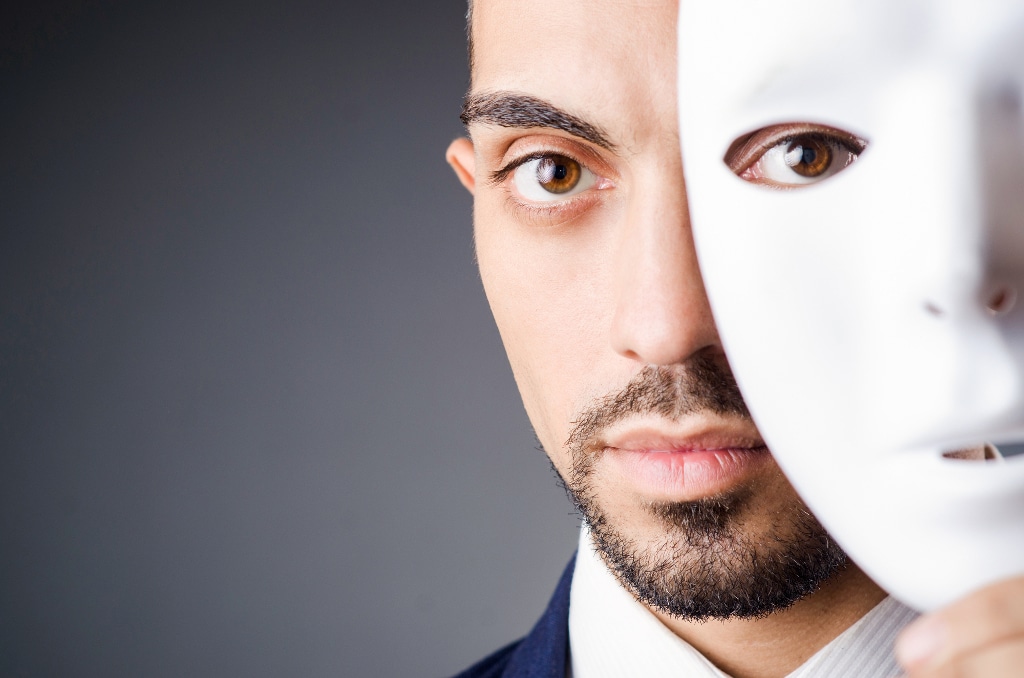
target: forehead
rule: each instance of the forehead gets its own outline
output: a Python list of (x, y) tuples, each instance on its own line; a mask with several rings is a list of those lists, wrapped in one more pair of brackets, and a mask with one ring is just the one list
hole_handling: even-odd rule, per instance
[(639, 109), (658, 110), (674, 119), (675, 83), (675, 31), (677, 6), (674, 0), (565, 0), (558, 2), (535, 0), (475, 0), (473, 7), (473, 92), (508, 90), (526, 93), (598, 120), (610, 129), (618, 123), (626, 124), (624, 117)]
[(680, 18), (681, 67), (685, 82), (710, 86), (702, 95), (740, 106), (756, 104), (777, 96), (798, 97), (808, 89), (863, 87), (898, 77), (907, 72), (946, 71), (991, 59), (990, 47), (1001, 42), (1007, 32), (1018, 32), (1024, 6), (1017, 0), (778, 0), (768, 3), (745, 0), (717, 0), (713, 2), (683, 2)]

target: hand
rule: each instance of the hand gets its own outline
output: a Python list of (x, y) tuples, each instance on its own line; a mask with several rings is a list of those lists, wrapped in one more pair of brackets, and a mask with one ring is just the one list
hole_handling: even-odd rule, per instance
[(945, 608), (919, 618), (902, 632), (896, 643), (896, 656), (911, 678), (992, 678), (1024, 676), (1024, 576), (994, 584), (973, 593)]

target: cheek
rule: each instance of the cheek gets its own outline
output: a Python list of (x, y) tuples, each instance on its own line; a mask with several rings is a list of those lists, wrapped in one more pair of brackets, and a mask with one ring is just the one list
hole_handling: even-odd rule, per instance
[(773, 465), (771, 472), (766, 474), (757, 480), (757, 486), (753, 488), (758, 504), (750, 517), (751, 523), (756, 529), (768, 531), (779, 524), (779, 516), (792, 514), (806, 509), (806, 505), (793, 486), (777, 465)]
[(582, 262), (601, 261), (590, 239), (578, 229), (570, 233), (528, 228), (507, 219), (501, 221), (477, 209), (476, 236), (477, 257), (486, 294), (528, 414), (538, 436), (561, 471), (566, 465), (561, 451), (574, 415), (591, 383), (607, 342), (607, 303), (601, 300), (609, 298), (599, 266), (583, 266)]

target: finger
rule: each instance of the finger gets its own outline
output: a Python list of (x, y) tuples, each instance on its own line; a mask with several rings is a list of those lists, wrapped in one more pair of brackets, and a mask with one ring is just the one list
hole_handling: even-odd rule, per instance
[(1024, 674), (1024, 637), (1019, 637), (1014, 640), (987, 647), (959, 657), (934, 669), (911, 673), (909, 678), (1014, 678)]
[(1024, 576), (988, 586), (967, 596), (947, 607), (920, 618), (903, 631), (896, 643), (896, 655), (903, 667), (911, 672), (952, 663), (984, 647), (1024, 634)]

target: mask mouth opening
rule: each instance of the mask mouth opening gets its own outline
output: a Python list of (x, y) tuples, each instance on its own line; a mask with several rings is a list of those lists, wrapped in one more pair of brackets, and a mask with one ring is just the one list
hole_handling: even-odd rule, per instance
[(988, 441), (971, 446), (962, 446), (942, 452), (943, 458), (960, 461), (997, 461), (1012, 456), (1024, 454), (1024, 442), (1010, 442), (995, 444)]

